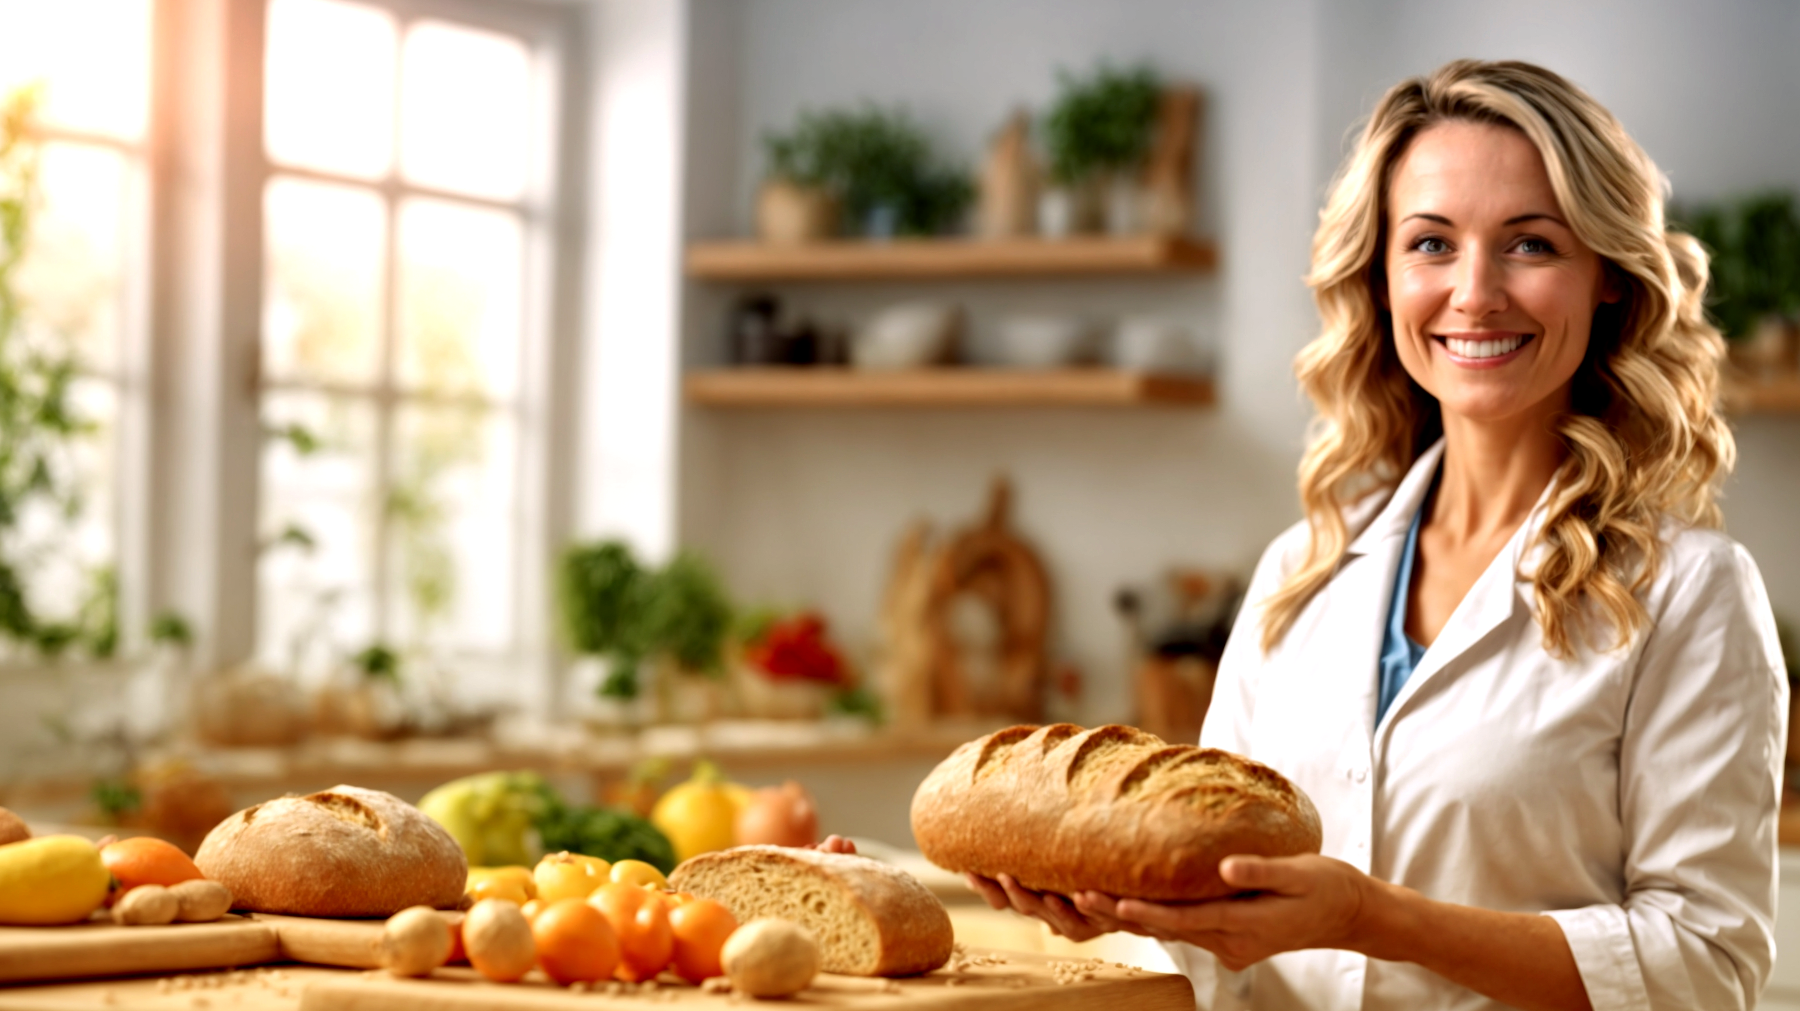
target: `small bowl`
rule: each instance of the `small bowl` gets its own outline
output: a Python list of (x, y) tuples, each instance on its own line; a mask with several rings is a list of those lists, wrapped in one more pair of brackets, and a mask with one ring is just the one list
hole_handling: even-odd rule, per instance
[(879, 311), (857, 331), (851, 343), (850, 363), (857, 369), (888, 370), (919, 368), (950, 362), (954, 357), (962, 322), (961, 309), (953, 304), (920, 302), (896, 304)]
[(999, 321), (997, 332), (1001, 363), (1013, 367), (1031, 369), (1051, 369), (1092, 363), (1097, 356), (1097, 332), (1092, 323), (1078, 316), (1060, 315), (1021, 315), (1007, 316)]

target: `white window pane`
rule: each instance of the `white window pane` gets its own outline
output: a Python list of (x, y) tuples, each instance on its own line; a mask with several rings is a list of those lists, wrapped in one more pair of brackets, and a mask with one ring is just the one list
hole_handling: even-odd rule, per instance
[(264, 662), (295, 674), (318, 674), (340, 658), (369, 644), (376, 635), (373, 560), (376, 548), (377, 495), (374, 411), (366, 401), (307, 393), (265, 393), (263, 400), (265, 444), (262, 460), (262, 546), (259, 562), (259, 654)]
[(504, 412), (408, 405), (399, 411), (394, 483), (389, 502), (395, 584), (391, 590), (398, 640), (455, 653), (508, 651), (513, 645), (513, 602), (515, 598), (517, 432), (513, 415)]
[(129, 225), (142, 216), (134, 198), (136, 165), (125, 154), (110, 148), (54, 142), (42, 146), (39, 176), (41, 199), (31, 219), (28, 252), (16, 278), (30, 327), (58, 340), (72, 341), (84, 368), (105, 371), (116, 367), (122, 321), (123, 285), (127, 264), (126, 237)]
[(263, 368), (270, 378), (373, 384), (379, 375), (383, 306), (382, 265), (386, 226), (385, 207), (373, 190), (279, 178), (269, 184), (265, 196), (265, 232), (268, 251), (264, 307)]
[(378, 8), (339, 0), (272, 0), (268, 11), (265, 90), (265, 141), (269, 157), (279, 163), (371, 179), (386, 175), (392, 166), (395, 71), (398, 31), (394, 16)]
[(0, 94), (9, 94), (27, 83), (41, 83), (45, 90), (41, 117), (47, 125), (132, 140), (142, 139), (147, 123), (152, 0), (0, 0)]
[(497, 399), (510, 399), (516, 392), (521, 351), (523, 227), (515, 214), (428, 200), (411, 200), (402, 205), (399, 216), (400, 324), (399, 362), (400, 381), (408, 388), (439, 393), (479, 393)]
[(402, 55), (401, 170), (408, 181), (440, 189), (509, 200), (523, 196), (528, 168), (530, 105), (530, 52), (518, 38), (427, 20), (408, 29)]

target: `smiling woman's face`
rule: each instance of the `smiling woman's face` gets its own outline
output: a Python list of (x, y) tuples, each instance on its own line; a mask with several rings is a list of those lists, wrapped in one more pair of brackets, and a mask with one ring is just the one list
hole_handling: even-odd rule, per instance
[(1477, 421), (1498, 421), (1557, 412), (1567, 404), (1570, 381), (1584, 357), (1597, 305), (1615, 299), (1602, 259), (1574, 234), (1560, 208), (1538, 150), (1520, 131), (1500, 126), (1451, 120), (1418, 133), (1394, 170), (1389, 183), (1386, 262), (1386, 300), (1399, 359), (1411, 377), (1438, 400), (1445, 414)]

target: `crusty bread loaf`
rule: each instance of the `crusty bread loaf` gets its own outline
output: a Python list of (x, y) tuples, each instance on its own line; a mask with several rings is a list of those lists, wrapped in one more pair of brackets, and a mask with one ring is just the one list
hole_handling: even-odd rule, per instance
[(766, 916), (799, 922), (811, 930), (819, 942), (823, 971), (862, 976), (901, 976), (927, 972), (947, 963), (953, 948), (953, 928), (940, 901), (917, 880), (897, 868), (864, 857), (823, 853), (808, 849), (760, 845), (739, 847), (693, 857), (676, 868), (669, 880), (673, 888), (723, 903), (741, 923)]
[(1319, 817), (1310, 799), (1280, 774), (1261, 764), (1221, 750), (1171, 744), (1135, 728), (1113, 725), (1087, 730), (1067, 723), (1042, 727), (1014, 726), (961, 746), (929, 775), (915, 794), (910, 815), (916, 843), (927, 858), (945, 869), (991, 877), (1008, 872), (1027, 888), (1064, 894), (1085, 890), (1158, 901), (1193, 901), (1232, 893), (1217, 874), (1220, 859), (1235, 854), (1278, 856), (1320, 851)]
[(442, 827), (414, 807), (387, 793), (340, 785), (318, 794), (279, 798), (234, 814), (209, 832), (194, 859), (203, 874), (232, 890), (236, 908), (262, 912), (324, 917), (386, 917), (413, 905), (452, 909), (460, 902), (467, 880), (467, 863), (461, 848)]

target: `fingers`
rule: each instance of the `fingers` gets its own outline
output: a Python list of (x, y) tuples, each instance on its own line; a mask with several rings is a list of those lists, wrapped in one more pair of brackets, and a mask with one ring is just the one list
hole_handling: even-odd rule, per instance
[(1089, 923), (1105, 932), (1125, 932), (1167, 940), (1175, 939), (1137, 923), (1118, 918), (1116, 914), (1117, 899), (1096, 891), (1078, 892), (1071, 897), (1073, 904)]
[(995, 910), (1010, 908), (1010, 902), (1006, 893), (998, 882), (972, 873), (965, 873), (965, 879), (971, 889), (983, 898)]
[(1182, 935), (1194, 933), (1229, 931), (1236, 929), (1242, 917), (1242, 910), (1236, 900), (1223, 900), (1178, 906), (1125, 898), (1116, 903), (1112, 915), (1121, 920), (1139, 924), (1149, 930)]
[(857, 855), (855, 843), (851, 840), (834, 834), (829, 836), (814, 848), (820, 852), (850, 855)]
[(1086, 940), (1099, 935), (1100, 931), (1090, 924), (1071, 906), (1059, 896), (1039, 893), (1023, 887), (1011, 875), (1001, 874), (998, 880), (1015, 910), (1045, 922), (1057, 933), (1072, 940)]
[(1228, 857), (1221, 862), (1219, 872), (1225, 883), (1241, 891), (1268, 891), (1288, 893), (1300, 890), (1304, 882), (1305, 872), (1297, 858), (1268, 858), (1244, 855)]

